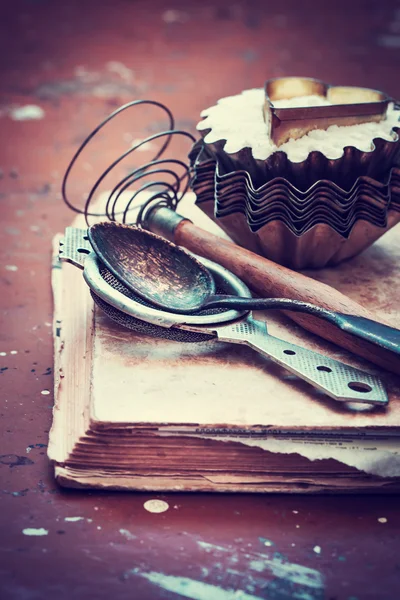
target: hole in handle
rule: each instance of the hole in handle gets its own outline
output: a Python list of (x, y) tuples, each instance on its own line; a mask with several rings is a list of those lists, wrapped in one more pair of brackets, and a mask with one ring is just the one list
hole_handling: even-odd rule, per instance
[(90, 250), (89, 250), (85, 248), (77, 248), (77, 252), (79, 253), (86, 254), (90, 254)]
[(372, 391), (372, 387), (369, 385), (365, 383), (359, 382), (351, 382), (347, 385), (351, 390), (362, 393), (368, 393)]
[(291, 350), (284, 350), (283, 352), (288, 355), (294, 355), (297, 353)]
[(331, 373), (332, 371), (332, 369), (326, 366), (322, 365), (320, 366), (316, 366), (317, 370), (324, 372)]

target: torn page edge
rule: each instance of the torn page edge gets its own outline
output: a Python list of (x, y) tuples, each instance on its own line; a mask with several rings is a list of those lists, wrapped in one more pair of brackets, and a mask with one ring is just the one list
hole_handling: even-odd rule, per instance
[(269, 452), (284, 454), (298, 454), (312, 461), (318, 460), (333, 459), (368, 474), (387, 478), (400, 477), (400, 454), (381, 446), (380, 441), (374, 442), (370, 441), (364, 445), (360, 442), (354, 440), (353, 444), (346, 442), (338, 446), (334, 446), (328, 441), (322, 441), (317, 444), (313, 442), (293, 440), (271, 439), (266, 440), (245, 438), (207, 436), (201, 435), (185, 434), (185, 436), (209, 439), (220, 442), (231, 442), (259, 448)]

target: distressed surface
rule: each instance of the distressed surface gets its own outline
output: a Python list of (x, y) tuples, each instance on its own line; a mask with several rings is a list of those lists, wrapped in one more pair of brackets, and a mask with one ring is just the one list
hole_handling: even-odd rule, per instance
[[(178, 597), (247, 600), (254, 598), (332, 600), (393, 599), (399, 586), (399, 529), (398, 498), (320, 498), (277, 496), (236, 496), (80, 493), (56, 490), (45, 454), (52, 406), (52, 363), (50, 269), (51, 237), (70, 223), (72, 215), (60, 202), (60, 178), (79, 141), (113, 108), (132, 99), (148, 97), (168, 103), (177, 117), (177, 126), (193, 131), (201, 110), (221, 97), (262, 84), (266, 77), (294, 74), (319, 77), (328, 81), (374, 87), (400, 97), (400, 82), (397, 75), (400, 41), (400, 6), (396, 0), (339, 2), (323, 6), (315, 0), (304, 3), (286, 0), (277, 4), (257, 2), (169, 3), (164, 1), (62, 2), (17, 0), (2, 10), (0, 116), (3, 143), (0, 150), (1, 188), (1, 321), (0, 356), (2, 437), (0, 466), (2, 511), (0, 544), (1, 588), (3, 598), (109, 598), (172, 599)], [(115, 157), (116, 146), (141, 139), (164, 124), (150, 109), (135, 121), (127, 120), (86, 153), (69, 192), (80, 202), (95, 174)], [(152, 498), (167, 501), (169, 509), (160, 514), (147, 512), (143, 504)], [(365, 304), (382, 302), (378, 288), (371, 288), (366, 277)], [(177, 148), (177, 156), (183, 158), (187, 147)], [(25, 535), (22, 530), (39, 531), (40, 535)], [(389, 275), (382, 261), (382, 277)], [(22, 114), (22, 121), (9, 117)]]

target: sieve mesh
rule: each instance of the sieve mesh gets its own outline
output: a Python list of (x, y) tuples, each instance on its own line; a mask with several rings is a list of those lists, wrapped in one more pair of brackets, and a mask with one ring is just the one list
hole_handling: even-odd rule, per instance
[[(200, 333), (180, 329), (175, 327), (167, 328), (155, 325), (155, 324), (143, 321), (126, 314), (113, 307), (91, 291), (91, 294), (94, 301), (108, 317), (119, 324), (129, 329), (137, 332), (143, 334), (181, 342), (199, 342), (208, 341), (216, 336), (212, 334)], [(138, 299), (132, 295), (135, 300)]]

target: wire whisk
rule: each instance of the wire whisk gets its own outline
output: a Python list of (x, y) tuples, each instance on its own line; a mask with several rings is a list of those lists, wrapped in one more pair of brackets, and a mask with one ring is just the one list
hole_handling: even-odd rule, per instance
[[(179, 203), (189, 189), (191, 176), (191, 169), (189, 164), (175, 158), (162, 158), (173, 138), (180, 137), (188, 139), (192, 144), (196, 141), (193, 135), (186, 131), (175, 129), (175, 120), (169, 108), (160, 102), (149, 100), (136, 100), (119, 107), (101, 122), (84, 140), (69, 163), (63, 178), (61, 191), (63, 200), (68, 207), (75, 212), (84, 215), (87, 226), (90, 226), (90, 217), (104, 217), (110, 221), (120, 220), (123, 224), (128, 222), (129, 213), (135, 206), (135, 201), (142, 192), (150, 192), (150, 195), (141, 206), (133, 222), (140, 226), (155, 205), (167, 207), (175, 211)], [(143, 105), (149, 105), (159, 108), (166, 114), (168, 121), (167, 129), (149, 136), (139, 141), (130, 148), (124, 152), (105, 169), (88, 192), (84, 207), (76, 206), (69, 198), (67, 188), (72, 171), (83, 151), (107, 123), (126, 110)], [(163, 140), (162, 144), (151, 160), (134, 169), (116, 184), (108, 195), (105, 205), (104, 212), (92, 212), (91, 207), (96, 198), (96, 193), (104, 179), (129, 155), (155, 140)], [(133, 195), (128, 196), (131, 190)]]

